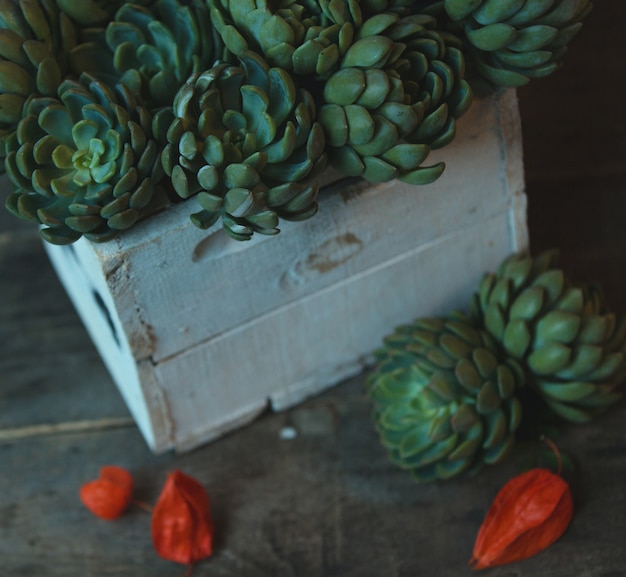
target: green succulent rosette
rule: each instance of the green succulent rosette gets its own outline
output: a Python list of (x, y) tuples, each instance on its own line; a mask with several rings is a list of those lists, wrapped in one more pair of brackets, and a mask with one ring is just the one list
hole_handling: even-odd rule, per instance
[(192, 221), (201, 228), (208, 228), (220, 219), (227, 233), (237, 240), (249, 240), (253, 233), (276, 234), (279, 217), (288, 220), (304, 220), (317, 212), (317, 185), (309, 182), (326, 167), (325, 140), (323, 129), (315, 120), (315, 106), (311, 94), (297, 87), (291, 75), (283, 69), (269, 66), (261, 57), (249, 51), (241, 55), (241, 67), (224, 63), (193, 77), (179, 90), (174, 102), (175, 119), (167, 134), (168, 143), (162, 154), (163, 167), (171, 179), (174, 189), (181, 198), (188, 198), (195, 195), (202, 210), (192, 215)]
[(414, 15), (403, 17), (393, 13), (383, 13), (366, 20), (341, 61), (341, 69), (334, 73), (325, 84), (319, 119), (327, 134), (330, 160), (334, 167), (350, 176), (360, 176), (371, 181), (385, 181), (395, 178), (413, 184), (428, 184), (440, 176), (444, 169), (443, 163), (427, 167), (420, 166), (432, 149), (444, 146), (454, 138), (456, 131), (456, 119), (468, 109), (472, 100), (471, 88), (464, 78), (464, 60), (459, 39), (450, 34), (436, 31), (437, 21), (429, 15)]
[(551, 409), (563, 418), (575, 422), (585, 422), (621, 398), (620, 386), (626, 376), (626, 320), (608, 311), (598, 290), (591, 286), (581, 287), (573, 285), (558, 266), (558, 254), (554, 251), (544, 253), (534, 258), (524, 255), (514, 255), (505, 260), (497, 272), (485, 275), (473, 302), (474, 313), (507, 354), (521, 362), (532, 377), (530, 381)]
[(0, 0), (0, 172), (4, 172), (3, 160), (5, 155), (6, 140), (14, 137), (15, 129), (22, 116), (22, 109), (27, 99), (33, 95), (54, 96), (58, 87), (67, 71), (68, 53), (75, 44), (76, 32), (72, 23), (63, 12), (59, 12), (53, 0), (34, 0), (18, 2), (17, 0)]
[(588, 0), (445, 0), (445, 9), (450, 18), (463, 26), (470, 53), (480, 74), (493, 83), (506, 86), (522, 86), (532, 78), (545, 77), (560, 68), (569, 43), (582, 27), (582, 21), (592, 9), (592, 3)]
[(122, 83), (136, 93), (141, 95), (146, 105), (153, 109), (163, 106), (171, 106), (176, 92), (190, 75), (199, 73), (210, 67), (223, 53), (221, 41), (214, 32), (206, 5), (202, 0), (156, 0), (148, 6), (132, 3), (123, 4), (105, 28), (89, 30), (85, 41), (72, 51), (72, 69), (75, 74), (86, 72), (112, 85)]
[(352, 43), (355, 31), (362, 23), (360, 3), (356, 0), (281, 0), (274, 2), (263, 0), (209, 0), (212, 21), (227, 48), (238, 58), (248, 49), (263, 55), (269, 65), (280, 67), (302, 76), (325, 78), (338, 68), (341, 57)]
[(126, 87), (119, 85), (114, 89), (84, 74), (80, 81), (66, 80), (59, 86), (59, 98), (44, 97), (32, 98), (24, 106), (24, 116), (17, 126), (16, 137), (9, 145), (6, 160), (7, 173), (16, 191), (8, 197), (6, 205), (9, 211), (23, 219), (44, 225), (41, 232), (45, 240), (57, 244), (71, 243), (83, 235), (91, 240), (100, 241), (109, 239), (119, 231), (130, 228), (136, 221), (153, 211), (158, 198), (154, 187), (164, 175), (159, 160), (159, 146), (153, 135), (151, 115), (136, 100)]
[(499, 462), (507, 456), (514, 445), (516, 431), (521, 423), (522, 409), (515, 390), (524, 385), (524, 373), (515, 361), (503, 358), (492, 337), (460, 317), (419, 319), (412, 324), (399, 327), (384, 340), (384, 347), (376, 353), (378, 364), (367, 380), (368, 394), (374, 404), (374, 421), (382, 442), (394, 463), (410, 471), (416, 480), (423, 482), (447, 479), (466, 471), (475, 471), (483, 465)]

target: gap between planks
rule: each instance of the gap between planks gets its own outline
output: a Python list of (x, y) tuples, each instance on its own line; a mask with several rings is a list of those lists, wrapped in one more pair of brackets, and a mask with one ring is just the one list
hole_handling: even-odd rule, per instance
[(66, 422), (51, 424), (42, 424), (19, 427), (14, 428), (0, 429), (0, 444), (4, 444), (36, 437), (103, 431), (105, 430), (135, 426), (134, 420), (130, 417), (122, 417), (118, 418), (108, 418), (92, 420), (85, 420)]

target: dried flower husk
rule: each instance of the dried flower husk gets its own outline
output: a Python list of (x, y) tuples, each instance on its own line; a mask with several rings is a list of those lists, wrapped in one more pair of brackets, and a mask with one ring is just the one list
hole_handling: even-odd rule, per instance
[(31, 0), (27, 2), (15, 0), (0, 0), (0, 172), (4, 172), (5, 140), (14, 138), (17, 125), (22, 116), (23, 105), (32, 95), (55, 96), (61, 82), (68, 69), (68, 54), (76, 42), (76, 31), (71, 21), (63, 12), (59, 12), (53, 0)]
[(18, 125), (15, 138), (8, 150), (6, 161), (7, 173), (16, 191), (8, 197), (6, 206), (16, 216), (45, 226), (40, 233), (47, 240), (56, 244), (68, 244), (83, 235), (92, 240), (107, 240), (119, 231), (130, 228), (135, 222), (153, 211), (161, 200), (155, 189), (164, 174), (159, 159), (159, 147), (152, 131), (152, 116), (140, 105), (126, 87), (118, 85), (114, 89), (84, 74), (79, 81), (66, 80), (59, 86), (59, 98), (32, 98), (24, 106), (24, 116)]
[(162, 558), (186, 565), (202, 560), (212, 554), (214, 529), (208, 496), (204, 487), (193, 478), (177, 470), (169, 474), (156, 504), (152, 515), (151, 530), (153, 543), (157, 552)]
[(105, 466), (100, 469), (99, 478), (81, 486), (79, 494), (82, 503), (95, 515), (103, 519), (109, 520), (118, 519), (132, 502), (133, 484), (132, 476), (126, 469), (116, 466)]
[(543, 550), (560, 538), (569, 525), (573, 515), (573, 502), (569, 486), (562, 477), (546, 469), (533, 469), (511, 479), (499, 492), (490, 508), (478, 534), (470, 563), (474, 569), (483, 569), (529, 558)]
[(72, 70), (76, 74), (87, 72), (111, 85), (123, 83), (135, 93), (141, 95), (146, 106), (152, 109), (171, 105), (176, 92), (189, 76), (206, 70), (223, 54), (222, 43), (211, 24), (208, 8), (202, 0), (157, 0), (146, 7), (132, 3), (123, 4), (105, 28), (90, 31), (84, 42), (77, 46), (71, 53)]
[(221, 218), (225, 231), (236, 240), (248, 240), (254, 232), (277, 234), (278, 217), (289, 220), (304, 220), (317, 212), (317, 185), (307, 183), (326, 167), (325, 140), (323, 130), (315, 120), (315, 105), (310, 94), (297, 86), (288, 72), (277, 67), (271, 68), (260, 56), (248, 51), (241, 58), (241, 66), (221, 64), (199, 75), (193, 76), (179, 91), (174, 102), (175, 119), (168, 132), (168, 144), (162, 153), (163, 166), (179, 196), (185, 199), (195, 195), (203, 210), (192, 215), (193, 223), (202, 228), (208, 228)]
[(374, 404), (374, 421), (382, 442), (388, 450), (392, 462), (409, 471), (418, 482), (426, 482), (447, 479), (469, 470), (475, 471), (483, 465), (499, 462), (508, 455), (515, 442), (515, 433), (521, 423), (522, 409), (516, 393), (524, 383), (524, 373), (516, 362), (503, 357), (491, 337), (460, 316), (452, 318), (434, 318), (420, 319), (409, 325), (398, 327), (394, 333), (385, 338), (385, 346), (376, 353), (378, 364), (367, 380), (368, 393)]
[(558, 265), (558, 252), (549, 251), (532, 258), (525, 254), (512, 255), (503, 262), (497, 272), (485, 275), (474, 298), (473, 309), (475, 317), (501, 345), (507, 354), (521, 362), (532, 376), (531, 383), (552, 410), (565, 419), (575, 422), (586, 422), (621, 398), (621, 386), (626, 376), (626, 320), (610, 312), (598, 288), (593, 286), (578, 286), (572, 283)]
[(590, 0), (445, 0), (445, 8), (450, 17), (463, 27), (469, 53), (481, 75), (495, 84), (507, 86), (522, 86), (532, 78), (545, 77), (560, 68), (569, 43), (581, 29), (583, 20), (593, 8)]
[(325, 85), (319, 119), (327, 134), (330, 160), (334, 167), (348, 175), (359, 176), (371, 181), (386, 181), (395, 178), (413, 184), (427, 184), (439, 177), (445, 168), (443, 163), (425, 167), (421, 166), (432, 148), (439, 148), (448, 144), (456, 135), (456, 119), (466, 112), (472, 102), (472, 91), (464, 76), (464, 60), (459, 39), (450, 34), (437, 31), (437, 20), (431, 16), (417, 14), (404, 17), (391, 13), (384, 13), (369, 18), (357, 32), (354, 42), (341, 60), (341, 68), (330, 77)]

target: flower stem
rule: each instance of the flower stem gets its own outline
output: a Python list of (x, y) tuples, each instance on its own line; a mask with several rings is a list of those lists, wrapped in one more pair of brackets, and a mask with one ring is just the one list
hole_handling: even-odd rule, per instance
[(559, 449), (558, 448), (555, 443), (545, 436), (541, 435), (540, 439), (549, 446), (554, 453), (557, 459), (558, 467), (557, 471), (557, 475), (561, 476), (562, 466), (562, 461)]

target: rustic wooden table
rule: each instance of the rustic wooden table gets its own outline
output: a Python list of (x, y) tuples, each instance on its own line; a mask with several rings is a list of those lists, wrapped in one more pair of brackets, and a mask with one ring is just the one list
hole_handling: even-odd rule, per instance
[[(179, 577), (185, 569), (157, 558), (151, 546), (148, 514), (134, 508), (115, 523), (96, 520), (80, 504), (76, 493), (82, 483), (96, 476), (101, 464), (119, 464), (134, 472), (138, 499), (154, 502), (168, 471), (178, 468), (198, 478), (210, 492), (217, 529), (216, 555), (196, 568), (194, 575), (253, 577), (348, 577), (453, 576), (469, 574), (468, 561), (478, 527), (498, 488), (517, 471), (519, 460), (490, 468), (473, 478), (426, 486), (414, 485), (409, 476), (389, 464), (373, 430), (360, 377), (288, 412), (264, 416), (251, 426), (190, 454), (157, 456), (150, 454), (48, 263), (35, 230), (0, 215), (0, 573), (1, 577)], [(626, 77), (623, 23), (626, 19), (626, 2), (598, 2), (580, 37), (573, 44), (564, 71), (520, 91), (524, 127), (531, 241), (534, 251), (559, 245), (564, 266), (574, 278), (600, 280), (615, 311), (626, 314), (626, 144), (625, 127)], [(547, 551), (525, 562), (490, 570), (489, 576), (614, 577), (626, 575), (626, 405), (622, 404), (591, 425), (563, 427), (557, 443), (577, 462), (572, 481), (576, 513), (568, 533)], [(295, 439), (281, 439), (280, 431), (288, 425), (298, 431)]]

